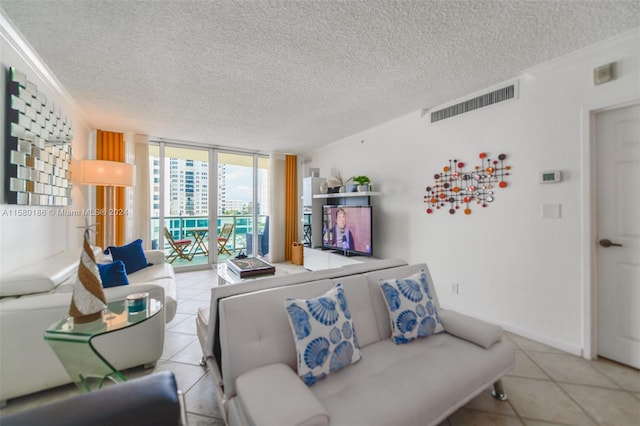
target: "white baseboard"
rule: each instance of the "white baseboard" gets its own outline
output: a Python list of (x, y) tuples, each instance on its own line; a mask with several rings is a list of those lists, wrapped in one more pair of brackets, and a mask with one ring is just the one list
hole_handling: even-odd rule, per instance
[[(582, 357), (583, 355), (583, 351), (581, 347), (575, 346), (540, 334), (508, 323), (497, 322), (492, 318), (488, 318), (472, 313), (467, 315), (477, 318), (484, 321), (498, 325), (506, 331), (534, 341), (574, 355)], [(443, 309), (449, 309), (455, 311), (457, 310), (454, 308), (442, 305)], [(457, 311), (461, 313), (465, 314), (467, 313)]]
[(534, 341), (563, 351), (578, 356), (582, 357), (582, 348), (559, 341), (519, 327), (508, 324), (498, 324), (505, 330), (509, 332)]

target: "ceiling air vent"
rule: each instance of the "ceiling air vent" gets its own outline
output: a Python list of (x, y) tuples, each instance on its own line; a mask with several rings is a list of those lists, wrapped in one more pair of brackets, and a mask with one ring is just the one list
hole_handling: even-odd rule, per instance
[(431, 123), (446, 119), (468, 112), (495, 104), (504, 101), (512, 99), (516, 97), (516, 84), (511, 84), (507, 86), (496, 90), (467, 100), (438, 110), (431, 113)]

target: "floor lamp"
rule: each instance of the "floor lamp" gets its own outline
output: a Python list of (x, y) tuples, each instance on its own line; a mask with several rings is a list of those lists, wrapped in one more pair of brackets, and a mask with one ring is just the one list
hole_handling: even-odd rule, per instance
[(104, 215), (105, 221), (104, 232), (106, 236), (104, 248), (111, 246), (115, 246), (115, 217), (114, 213), (115, 203), (115, 187), (125, 187), (134, 185), (135, 167), (134, 165), (122, 162), (99, 160), (80, 160), (80, 183), (88, 185), (105, 187), (105, 210)]

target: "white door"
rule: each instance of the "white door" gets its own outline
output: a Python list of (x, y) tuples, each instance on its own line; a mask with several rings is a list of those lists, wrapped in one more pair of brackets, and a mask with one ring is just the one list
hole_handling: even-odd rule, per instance
[(640, 106), (635, 105), (599, 113), (596, 118), (597, 224), (597, 243), (598, 354), (605, 357), (640, 369)]

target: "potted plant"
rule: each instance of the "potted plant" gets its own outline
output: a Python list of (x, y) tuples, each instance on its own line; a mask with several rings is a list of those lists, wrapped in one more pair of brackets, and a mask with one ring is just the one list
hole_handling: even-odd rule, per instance
[(356, 176), (351, 179), (358, 184), (358, 192), (367, 192), (369, 189), (370, 179), (366, 176), (362, 175), (360, 176)]

